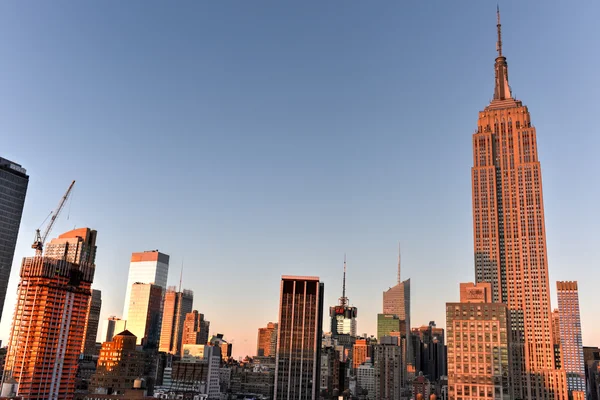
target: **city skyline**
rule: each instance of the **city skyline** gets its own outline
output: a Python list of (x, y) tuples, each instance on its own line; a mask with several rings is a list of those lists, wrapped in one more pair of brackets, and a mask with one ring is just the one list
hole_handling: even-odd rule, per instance
[[(280, 125), (286, 109), (276, 109), (274, 123), (295, 137), (266, 148), (277, 153), (270, 160), (292, 176), (283, 182), (279, 175), (269, 175), (273, 165), (257, 161), (250, 168), (260, 179), (249, 179), (259, 186), (243, 184), (242, 174), (224, 170), (223, 182), (207, 181), (207, 191), (165, 183), (168, 196), (149, 201), (135, 213), (136, 199), (141, 199), (136, 181), (142, 188), (150, 182), (149, 175), (159, 173), (165, 167), (167, 174), (195, 172), (200, 182), (207, 177), (190, 166), (189, 154), (182, 148), (183, 162), (179, 163), (173, 147), (163, 147), (168, 162), (142, 171), (121, 157), (120, 150), (112, 150), (103, 162), (107, 169), (79, 171), (76, 177), (71, 175), (73, 171), (59, 164), (58, 170), (49, 176), (36, 151), (30, 148), (30, 139), (8, 138), (8, 154), (1, 155), (26, 167), (31, 180), (14, 260), (33, 255), (29, 247), (34, 230), (59, 198), (65, 183), (77, 177), (79, 187), (53, 232), (65, 232), (74, 226), (93, 226), (101, 232), (95, 289), (102, 290), (109, 299), (103, 304), (102, 322), (110, 315), (121, 316), (126, 282), (115, 282), (115, 273), (126, 273), (130, 252), (157, 247), (172, 257), (172, 265), (178, 265), (183, 260), (186, 266), (185, 286), (200, 293), (203, 287), (221, 288), (228, 284), (237, 290), (249, 282), (263, 294), (257, 295), (256, 310), (241, 317), (240, 330), (226, 321), (234, 315), (231, 310), (240, 302), (240, 296), (213, 301), (218, 292), (208, 292), (207, 297), (195, 299), (194, 306), (211, 321), (211, 331), (225, 333), (227, 340), (234, 340), (234, 355), (241, 356), (255, 352), (256, 329), (276, 319), (277, 280), (282, 273), (317, 275), (331, 288), (326, 292), (325, 304), (335, 304), (340, 288), (339, 261), (345, 251), (351, 271), (365, 271), (361, 276), (353, 272), (347, 283), (353, 305), (359, 308), (358, 333), (374, 334), (380, 303), (371, 299), (394, 284), (396, 249), (398, 239), (403, 243), (404, 277), (411, 278), (412, 326), (426, 325), (433, 318), (438, 324), (444, 324), (444, 301), (458, 300), (457, 282), (473, 281), (473, 271), (468, 167), (471, 160), (469, 144), (474, 129), (473, 112), (493, 96), (491, 59), (495, 40), (493, 5), (472, 6), (473, 11), (459, 15), (466, 11), (458, 5), (452, 13), (454, 23), (440, 18), (448, 8), (441, 5), (433, 20), (447, 28), (473, 21), (472, 29), (482, 38), (464, 37), (459, 33), (443, 39), (430, 50), (438, 55), (427, 54), (435, 65), (440, 54), (453, 57), (452, 63), (474, 75), (468, 77), (456, 75), (459, 85), (428, 92), (427, 97), (411, 86), (408, 93), (419, 102), (431, 101), (427, 109), (439, 112), (445, 103), (453, 112), (440, 115), (450, 123), (449, 132), (436, 125), (442, 147), (451, 142), (462, 149), (454, 156), (444, 154), (444, 150), (425, 146), (433, 139), (415, 138), (416, 135), (428, 135), (429, 129), (418, 128), (410, 113), (401, 112), (398, 118), (391, 117), (408, 105), (397, 97), (388, 97), (391, 103), (378, 109), (366, 108), (359, 130), (348, 129), (349, 141), (339, 140), (347, 136), (336, 134), (338, 118), (321, 118), (317, 138), (314, 131), (306, 137), (307, 143), (298, 140), (315, 127), (310, 125), (287, 131), (287, 125)], [(598, 188), (592, 188), (592, 193), (581, 191), (589, 186), (580, 181), (594, 182), (595, 163), (584, 156), (598, 139), (594, 135), (579, 137), (586, 145), (566, 143), (562, 130), (593, 129), (583, 125), (588, 107), (595, 108), (594, 97), (583, 100), (578, 110), (560, 111), (542, 98), (566, 87), (564, 82), (554, 82), (559, 86), (548, 92), (547, 76), (563, 74), (561, 59), (542, 68), (550, 69), (540, 79), (527, 69), (539, 68), (540, 49), (548, 41), (561, 48), (552, 53), (568, 54), (565, 42), (552, 36), (541, 38), (533, 32), (538, 25), (523, 27), (517, 21), (517, 13), (533, 14), (536, 7), (525, 5), (525, 10), (507, 4), (503, 10), (505, 48), (510, 48), (511, 83), (533, 111), (543, 168), (551, 289), (555, 293), (553, 282), (559, 280), (579, 280), (584, 345), (597, 345), (600, 342), (600, 328), (593, 319), (593, 304), (588, 300), (598, 275), (594, 267), (593, 243), (598, 242), (593, 234), (579, 243), (567, 237), (583, 226), (594, 227), (596, 215), (587, 199), (579, 199), (578, 208), (589, 212), (582, 222), (579, 214), (569, 208), (570, 203), (560, 192), (586, 193), (585, 197), (594, 198)], [(385, 91), (388, 83), (394, 92), (401, 92), (407, 78), (403, 74), (417, 73), (409, 67), (401, 69), (399, 59), (386, 59), (397, 70), (387, 73), (381, 82), (372, 77), (381, 70), (369, 70), (366, 83), (344, 93), (348, 97), (356, 92), (370, 99), (370, 90)], [(390, 33), (397, 31), (370, 32), (358, 26), (357, 46), (364, 50), (361, 35), (371, 40), (386, 40), (379, 56), (394, 52), (410, 54), (410, 45)], [(1, 327), (0, 338), (6, 340), (14, 305), (18, 268), (14, 261)], [(433, 169), (413, 173), (404, 172), (410, 164), (403, 164), (407, 146), (427, 160), (438, 158)], [(315, 172), (309, 159), (292, 153), (293, 164), (283, 164), (279, 156), (298, 144), (302, 150), (320, 143), (319, 135), (323, 135), (323, 154), (318, 150), (308, 153), (310, 159), (317, 159)], [(321, 204), (319, 196), (304, 198), (287, 206), (288, 197), (277, 193), (279, 186), (291, 196), (298, 193), (287, 185), (307, 185), (309, 191), (325, 194)], [(35, 125), (24, 125), (24, 117), (14, 117), (0, 127), (18, 133), (44, 134)], [(226, 152), (230, 141), (242, 139), (242, 141), (255, 151), (254, 144), (243, 141), (245, 135), (229, 137), (225, 132), (225, 142), (211, 142), (209, 132), (203, 132), (202, 139), (216, 145), (219, 154)], [(358, 21), (356, 6), (350, 6), (345, 18), (333, 20), (339, 26), (349, 29), (349, 21)], [(226, 200), (220, 208), (215, 204), (236, 192), (226, 188), (236, 186), (241, 193), (241, 202)], [(342, 168), (322, 161), (339, 150)], [(171, 205), (193, 214), (189, 222), (169, 209)], [(542, 12), (560, 15), (565, 9), (548, 5)], [(427, 278), (420, 270), (428, 269), (438, 275), (440, 283)], [(139, 142), (135, 132), (122, 144), (127, 148)], [(327, 166), (330, 178), (319, 180), (315, 174)], [(115, 184), (115, 201), (101, 191)], [(64, 129), (70, 132), (79, 125), (52, 125), (49, 129)], [(441, 292), (439, 302), (429, 300), (426, 291)], [(460, 41), (465, 48), (454, 48), (444, 53), (444, 46)], [(373, 157), (389, 160), (376, 164), (377, 168), (366, 167)], [(288, 222), (286, 215), (297, 210), (304, 223), (294, 218)], [(551, 114), (574, 115), (566, 124)], [(370, 65), (348, 66), (348, 75)], [(439, 189), (426, 189), (415, 181), (426, 181)], [(108, 143), (119, 143), (113, 134), (102, 136)], [(262, 184), (270, 188), (267, 196), (258, 196)], [(398, 159), (382, 147), (396, 147)], [(573, 161), (582, 161), (587, 167), (575, 170)], [(393, 25), (391, 20), (383, 17), (383, 25), (387, 30)], [(322, 222), (312, 216), (333, 213)], [(260, 137), (257, 144), (265, 147), (269, 137)], [(254, 131), (262, 126), (260, 121), (250, 121)], [(1, 47), (4, 55), (12, 55), (13, 48)], [(178, 277), (172, 272), (168, 284), (176, 284)], [(357, 116), (344, 115), (352, 123), (357, 123)], [(336, 81), (324, 88), (337, 91)], [(111, 181), (124, 172), (128, 179)], [(483, 53), (476, 57), (466, 54), (469, 50)], [(82, 146), (89, 141), (75, 140), (74, 146)], [(465, 102), (461, 106), (450, 104), (457, 95), (458, 102)], [(193, 201), (185, 202), (177, 197), (192, 196)], [(428, 69), (430, 75), (439, 72), (440, 67)], [(366, 140), (385, 144), (365, 146)], [(409, 11), (424, 14), (427, 7)], [(129, 216), (116, 205), (124, 203)], [(451, 255), (437, 260), (434, 253)], [(5, 32), (14, 28), (13, 24), (0, 28)], [(434, 200), (441, 192), (447, 201)], [(338, 98), (325, 95), (328, 104)], [(153, 137), (160, 145), (165, 144), (159, 136)], [(40, 71), (29, 71), (40, 80)], [(275, 10), (283, 16), (291, 17), (281, 9)], [(57, 29), (45, 21), (45, 29)], [(306, 49), (300, 52), (307, 57), (312, 52)], [(452, 176), (453, 185), (442, 182)], [(381, 207), (381, 213), (371, 211), (372, 207)], [(411, 80), (424, 79), (424, 76), (417, 74)], [(155, 149), (140, 146), (154, 155)], [(440, 251), (426, 252), (431, 245)], [(318, 111), (310, 108), (309, 115), (317, 115)], [(100, 170), (107, 175), (98, 181)], [(219, 221), (223, 226), (222, 230), (214, 228)], [(375, 121), (386, 118), (385, 126)], [(560, 152), (564, 148), (578, 155)], [(274, 221), (283, 219), (289, 227)], [(212, 13), (224, 12), (223, 9), (212, 9)], [(340, 48), (350, 52), (349, 44)], [(554, 294), (551, 304), (558, 305)], [(335, 114), (335, 106), (326, 109)], [(88, 133), (100, 137), (100, 131)], [(312, 68), (307, 77), (317, 73)], [(570, 75), (570, 80), (584, 79)], [(193, 141), (195, 146), (201, 146), (201, 141)], [(239, 165), (251, 160), (242, 158)], [(251, 21), (237, 15), (238, 20)], [(333, 10), (326, 10), (333, 19)], [(564, 108), (563, 100), (555, 99)], [(169, 132), (170, 125), (161, 125)], [(568, 12), (563, 18), (573, 18)], [(380, 85), (370, 89), (365, 85)], [(87, 210), (89, 203), (95, 210)], [(164, 209), (165, 216), (157, 216)]]

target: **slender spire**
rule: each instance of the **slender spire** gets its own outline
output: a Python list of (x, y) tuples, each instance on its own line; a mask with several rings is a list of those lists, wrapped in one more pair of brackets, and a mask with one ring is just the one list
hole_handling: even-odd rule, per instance
[(501, 27), (499, 6), (497, 6), (497, 49), (498, 55), (495, 61), (495, 81), (494, 100), (503, 100), (512, 99), (512, 93), (508, 81), (508, 72), (506, 58), (502, 52), (502, 48)]
[(500, 16), (499, 5), (497, 5), (497, 48), (498, 56), (502, 58), (502, 49), (501, 30), (501, 25)]
[(348, 300), (346, 296), (346, 254), (344, 254), (344, 258), (343, 283), (343, 289), (342, 296), (339, 300), (341, 306), (345, 306), (348, 304)]
[(398, 284), (402, 283), (401, 282), (401, 250), (400, 241), (398, 244), (398, 276), (397, 274)]
[(184, 263), (183, 261), (183, 257), (182, 260), (180, 275), (179, 288), (179, 292), (181, 292), (182, 288), (182, 283), (183, 267)]

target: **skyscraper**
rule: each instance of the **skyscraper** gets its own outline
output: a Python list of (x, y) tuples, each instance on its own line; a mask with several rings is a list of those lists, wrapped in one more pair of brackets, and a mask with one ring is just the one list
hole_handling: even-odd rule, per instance
[(401, 398), (401, 390), (405, 380), (403, 373), (404, 369), (403, 364), (402, 348), (400, 345), (400, 338), (387, 336), (380, 339), (379, 343), (374, 346), (373, 352), (375, 383), (375, 398), (379, 400), (395, 400)]
[(483, 282), (475, 285), (471, 283), (460, 283), (461, 294), (459, 303), (446, 303), (446, 322), (448, 350), (447, 360), (448, 364), (448, 393), (450, 399), (468, 398), (473, 399), (495, 399), (508, 400), (512, 399), (510, 392), (511, 383), (509, 369), (509, 349), (508, 318), (506, 305), (502, 303), (492, 303), (492, 288), (490, 283)]
[(160, 339), (159, 351), (179, 355), (181, 354), (185, 318), (187, 314), (192, 312), (193, 304), (193, 292), (190, 290), (184, 290), (177, 293), (174, 288), (170, 288), (166, 293), (164, 299), (161, 334)]
[(163, 294), (163, 290), (160, 286), (152, 284), (134, 283), (131, 290), (128, 318), (126, 325), (127, 329), (137, 337), (137, 342), (149, 348), (153, 348), (157, 347), (159, 341), (161, 330), (161, 316)]
[(78, 360), (84, 340), (85, 327), (92, 282), (95, 270), (96, 231), (84, 228), (62, 234), (59, 238), (77, 239), (66, 242), (60, 239), (54, 239), (48, 244), (44, 256), (27, 257), (23, 259), (18, 290), (18, 300), (15, 310), (10, 337), (3, 381), (12, 378), (18, 383), (18, 395), (25, 399), (73, 399)]
[(398, 336), (401, 336), (403, 326), (402, 322), (398, 316), (394, 314), (377, 314), (377, 339), (380, 339), (385, 336), (391, 336), (391, 333), (394, 332), (398, 333)]
[(513, 383), (514, 397), (531, 399), (566, 398), (566, 389), (564, 385), (564, 374), (555, 369), (551, 322), (551, 318), (541, 169), (537, 151), (536, 130), (532, 124), (528, 108), (520, 101), (513, 98), (509, 84), (507, 63), (502, 51), (500, 16), (498, 11), (497, 35), (497, 56), (495, 62), (495, 87), (493, 99), (479, 114), (477, 130), (473, 135), (473, 160), (472, 177), (474, 248), (476, 282), (489, 282), (492, 286), (493, 301), (505, 303), (508, 307), (511, 326), (511, 368), (515, 376)]
[(183, 344), (208, 344), (209, 335), (210, 321), (205, 320), (204, 315), (195, 310), (187, 314), (184, 323)]
[[(165, 254), (161, 253), (157, 250), (152, 250), (132, 254), (129, 271), (125, 299), (123, 315), (124, 320), (128, 320), (128, 315), (132, 285), (136, 283), (154, 284), (166, 290), (169, 266), (169, 256)], [(140, 339), (138, 335), (138, 340)]]
[(119, 318), (115, 316), (112, 316), (107, 319), (106, 336), (104, 342), (110, 342), (116, 334), (121, 332), (126, 329), (126, 321)]
[(263, 356), (267, 357), (271, 356), (275, 356), (274, 349), (276, 349), (278, 323), (269, 322), (266, 327), (258, 329), (257, 348), (257, 356)]
[(445, 336), (443, 328), (437, 328), (435, 322), (431, 321), (428, 325), (412, 329), (412, 335), (418, 336), (418, 344), (419, 348), (418, 353), (419, 357), (416, 361), (416, 371), (420, 372), (432, 382), (437, 382), (441, 376), (446, 376), (446, 363)]
[(84, 342), (81, 353), (89, 355), (97, 354), (96, 349), (96, 340), (97, 336), (102, 302), (101, 297), (101, 291), (93, 289), (92, 294), (89, 300), (85, 329), (85, 335)]
[(346, 296), (346, 259), (344, 256), (344, 263), (343, 284), (342, 297), (339, 298), (339, 304), (336, 306), (330, 307), (331, 329), (332, 336), (335, 338), (339, 335), (349, 335), (352, 337), (356, 337), (356, 333), (357, 327), (356, 322), (357, 312), (357, 308), (349, 305), (348, 299)]
[(571, 394), (576, 391), (581, 392), (586, 392), (584, 354), (583, 353), (582, 336), (577, 282), (565, 281), (566, 282), (557, 281), (557, 293), (559, 317), (559, 327), (560, 341), (562, 356), (562, 368), (566, 373), (568, 390)]
[(282, 276), (280, 288), (279, 324), (277, 351), (274, 396), (274, 400), (314, 400), (318, 398), (320, 382), (320, 372), (324, 284), (320, 282), (318, 277)]
[(2, 312), (4, 305), (5, 297), (14, 255), (15, 249), (29, 178), (24, 168), (18, 164), (0, 157), (0, 194), (0, 208), (3, 212), (0, 213), (0, 320), (2, 317)]

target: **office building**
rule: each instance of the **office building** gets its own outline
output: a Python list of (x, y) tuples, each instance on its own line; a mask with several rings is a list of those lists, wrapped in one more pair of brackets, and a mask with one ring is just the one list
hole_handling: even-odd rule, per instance
[(415, 353), (419, 356), (416, 362), (416, 367), (418, 372), (422, 372), (425, 377), (432, 382), (437, 382), (441, 377), (446, 375), (446, 354), (444, 329), (436, 327), (435, 321), (431, 321), (428, 326), (423, 326), (412, 329), (412, 335), (417, 337), (416, 345), (419, 349), (415, 349)]
[(318, 277), (282, 276), (280, 287), (279, 324), (279, 331), (276, 358), (274, 400), (284, 400), (301, 399), (314, 400), (318, 399), (320, 375), (324, 285), (320, 282)]
[(492, 285), (488, 283), (461, 283), (461, 294), (460, 303), (446, 303), (447, 360), (448, 366), (448, 393), (450, 399), (468, 398), (473, 400), (478, 399), (495, 399), (508, 400), (512, 399), (510, 389), (512, 384), (510, 370), (509, 356), (510, 341), (507, 308), (504, 303), (491, 303), (492, 293)]
[(560, 317), (558, 309), (554, 309), (552, 313), (552, 322), (553, 338), (555, 369), (562, 369), (561, 353), (560, 336)]
[(130, 302), (128, 312), (128, 319), (126, 323), (127, 329), (136, 336), (138, 343), (147, 348), (157, 348), (161, 330), (161, 316), (163, 293), (162, 287), (153, 284), (133, 283), (130, 294)]
[(582, 392), (586, 392), (585, 373), (585, 366), (583, 350), (579, 303), (578, 288), (577, 282), (571, 281), (557, 281), (557, 292), (559, 319), (559, 329), (562, 361), (562, 368), (565, 372), (567, 377), (567, 387), (570, 394), (577, 391)]
[(95, 374), (91, 377), (90, 390), (91, 394), (98, 389), (104, 389), (107, 394), (122, 394), (125, 390), (133, 388), (133, 384), (135, 380), (144, 376), (145, 369), (145, 362), (144, 353), (136, 348), (136, 344), (137, 340), (136, 336), (127, 330), (126, 330), (115, 335), (112, 340), (103, 343), (98, 360)]
[(72, 399), (74, 391), (79, 356), (84, 342), (85, 328), (92, 284), (95, 271), (96, 231), (84, 228), (68, 232), (58, 237), (74, 239), (66, 245), (60, 240), (54, 239), (46, 245), (47, 252), (42, 256), (24, 258), (21, 267), (16, 309), (14, 315), (9, 342), (3, 382), (13, 379), (18, 383), (17, 395), (25, 399)]
[(184, 330), (184, 324), (187, 314), (192, 312), (193, 306), (193, 293), (190, 289), (176, 292), (174, 288), (169, 288), (164, 296), (164, 300), (159, 351), (173, 354), (180, 355), (182, 350), (182, 342)]
[(400, 337), (383, 336), (374, 347), (373, 352), (374, 357), (373, 362), (374, 366), (375, 388), (375, 399), (380, 400), (395, 400), (401, 398), (402, 389), (405, 379), (403, 375), (404, 368), (403, 363), (402, 347), (400, 345)]
[(93, 289), (92, 294), (89, 300), (85, 329), (85, 337), (82, 349), (82, 354), (89, 355), (97, 355), (96, 350), (96, 340), (98, 332), (101, 308), (102, 303), (101, 296), (101, 291)]
[(209, 400), (215, 400), (220, 398), (220, 372), (221, 356), (220, 347), (208, 345), (198, 345), (186, 344), (182, 346), (183, 355), (180, 361), (173, 362), (172, 377), (172, 387), (183, 390), (194, 390), (206, 395)]
[(386, 336), (391, 336), (393, 331), (398, 334), (394, 336), (402, 335), (403, 329), (403, 324), (398, 315), (392, 314), (377, 314), (377, 338), (380, 339)]
[(497, 34), (497, 47), (498, 55), (495, 60), (495, 86), (493, 98), (487, 107), (479, 113), (477, 128), (472, 138), (473, 154), (472, 182), (475, 273), (477, 282), (491, 282), (493, 302), (506, 304), (511, 322), (511, 370), (515, 374), (511, 388), (513, 398), (542, 399), (563, 399), (567, 397), (564, 372), (555, 369), (554, 347), (552, 338), (550, 301), (541, 168), (538, 156), (536, 130), (532, 123), (528, 108), (520, 100), (514, 99), (509, 85), (507, 61), (502, 51), (500, 16), (498, 11)]
[(362, 338), (357, 338), (353, 346), (352, 357), (352, 366), (355, 370), (361, 365), (366, 362), (367, 359), (372, 359), (373, 345), (376, 344), (376, 340), (373, 338), (366, 337)]
[(600, 348), (596, 347), (589, 347), (587, 346), (583, 348), (586, 376), (586, 386), (588, 398), (590, 400), (600, 400)]
[(344, 391), (344, 378), (343, 371), (344, 371), (341, 360), (342, 356), (340, 353), (343, 349), (331, 346), (323, 346), (321, 350), (320, 383), (320, 397), (331, 398)]
[(204, 319), (204, 314), (199, 313), (197, 310), (194, 310), (187, 314), (184, 323), (183, 344), (207, 344), (209, 339), (209, 334), (210, 322)]
[(276, 350), (278, 325), (278, 323), (269, 322), (265, 328), (259, 328), (258, 332), (257, 347), (257, 356), (265, 356), (263, 357), (275, 356)]
[(224, 338), (223, 334), (218, 333), (215, 335), (211, 336), (208, 342), (211, 345), (221, 348), (221, 355), (224, 361), (227, 361), (232, 355), (232, 343), (228, 343)]
[[(169, 266), (169, 256), (156, 250), (152, 250), (132, 254), (129, 270), (126, 291), (123, 315), (123, 320), (128, 320), (128, 314), (132, 287), (134, 283), (154, 284), (166, 291)], [(139, 335), (137, 340), (140, 340)]]
[(116, 334), (125, 330), (126, 330), (126, 321), (119, 318), (115, 316), (110, 316), (106, 322), (106, 333), (104, 342), (110, 342)]
[(342, 290), (342, 297), (340, 297), (338, 305), (330, 307), (331, 331), (333, 337), (337, 337), (339, 335), (348, 335), (352, 337), (356, 337), (357, 325), (356, 321), (357, 313), (357, 308), (349, 305), (349, 301), (346, 295), (346, 265), (347, 267), (345, 256), (344, 258), (344, 266)]
[(21, 165), (0, 157), (0, 193), (3, 193), (0, 197), (0, 231), (0, 320), (2, 317), (2, 313), (16, 245), (29, 178), (25, 170)]

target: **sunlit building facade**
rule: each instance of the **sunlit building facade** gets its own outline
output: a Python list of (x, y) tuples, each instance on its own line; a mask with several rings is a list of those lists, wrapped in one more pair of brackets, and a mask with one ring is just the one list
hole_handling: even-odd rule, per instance
[(582, 339), (578, 290), (577, 282), (571, 281), (557, 281), (557, 292), (559, 319), (559, 328), (562, 362), (562, 366), (567, 376), (567, 382), (568, 390), (571, 394), (576, 391), (581, 392), (586, 392), (585, 372), (585, 368)]
[(266, 327), (260, 328), (258, 329), (257, 348), (257, 356), (265, 356), (263, 357), (275, 356), (276, 350), (278, 325), (278, 323), (269, 322)]
[(21, 267), (16, 305), (8, 347), (3, 382), (13, 378), (18, 384), (17, 395), (24, 399), (39, 400), (72, 399), (75, 389), (75, 380), (79, 356), (84, 343), (85, 329), (92, 283), (95, 271), (96, 231), (86, 228), (82, 228), (61, 235), (46, 245), (47, 252), (42, 256), (24, 258)]
[(137, 342), (145, 347), (152, 348), (157, 347), (159, 341), (161, 329), (161, 316), (163, 294), (163, 290), (160, 286), (152, 284), (134, 283), (131, 290), (129, 307), (128, 312), (128, 319), (126, 323), (127, 330), (128, 330), (137, 337)]
[(192, 312), (193, 306), (193, 292), (190, 290), (184, 290), (178, 293), (174, 288), (170, 288), (165, 294), (164, 299), (163, 312), (161, 326), (161, 334), (159, 347), (159, 351), (179, 355), (182, 349), (182, 343), (184, 331), (184, 324), (187, 314)]
[(320, 282), (318, 277), (282, 276), (280, 289), (279, 326), (276, 360), (274, 400), (318, 400), (320, 381), (321, 351), (323, 308), (324, 284)]
[(209, 335), (210, 321), (205, 320), (204, 315), (195, 310), (187, 314), (184, 323), (184, 329), (182, 343), (184, 344), (207, 344), (209, 339)]
[(492, 286), (492, 298), (494, 302), (507, 304), (511, 336), (511, 372), (513, 376), (511, 387), (513, 398), (542, 399), (567, 399), (564, 371), (555, 369), (555, 354), (552, 333), (550, 298), (541, 169), (537, 148), (537, 136), (527, 106), (513, 97), (509, 84), (507, 62), (502, 50), (500, 17), (498, 12), (497, 32), (498, 36), (497, 45), (498, 55), (495, 60), (495, 86), (493, 98), (484, 110), (480, 111), (476, 131), (473, 135), (473, 157), (472, 180), (475, 276), (477, 282), (489, 282)]
[(166, 291), (168, 275), (169, 267), (169, 256), (156, 250), (132, 253), (129, 271), (124, 304), (123, 319), (128, 321), (128, 316), (131, 292), (133, 283), (155, 284)]

